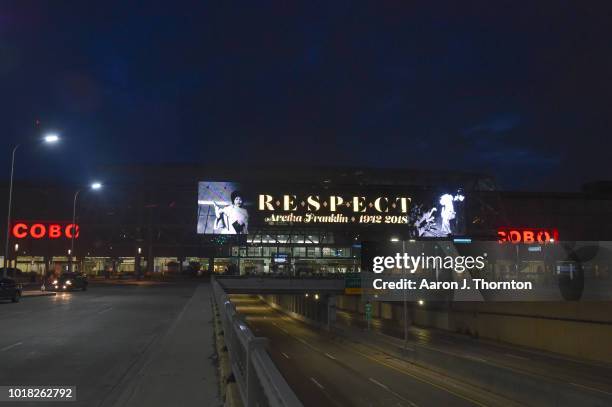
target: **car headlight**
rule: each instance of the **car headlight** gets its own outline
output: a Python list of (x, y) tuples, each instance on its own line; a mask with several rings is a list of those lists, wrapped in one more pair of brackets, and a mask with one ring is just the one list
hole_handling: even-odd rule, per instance
[(72, 284), (71, 280), (67, 280), (65, 284), (68, 285), (72, 285)]
[(57, 285), (58, 284), (58, 280), (56, 280), (58, 279), (54, 280), (52, 284)]

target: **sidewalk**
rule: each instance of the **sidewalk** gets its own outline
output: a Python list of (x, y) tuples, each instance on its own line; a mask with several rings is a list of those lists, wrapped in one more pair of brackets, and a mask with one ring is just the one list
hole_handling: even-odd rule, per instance
[(40, 283), (26, 283), (22, 285), (22, 292), (21, 297), (24, 298), (34, 297), (49, 296), (55, 296), (57, 292), (49, 291), (40, 291), (41, 286)]
[(37, 290), (32, 290), (22, 291), (22, 293), (21, 297), (24, 298), (34, 297), (49, 296), (55, 296), (57, 292), (44, 291), (40, 291), (39, 289)]
[(172, 277), (158, 278), (151, 279), (147, 278), (138, 279), (134, 278), (111, 278), (107, 279), (103, 277), (89, 277), (88, 281), (91, 284), (125, 285), (139, 285), (143, 286), (152, 285), (158, 285), (179, 284), (184, 283), (197, 284), (208, 283), (209, 279), (199, 278), (192, 278), (188, 277), (186, 278), (180, 277), (176, 278)]
[(210, 284), (204, 283), (197, 287), (193, 296), (184, 307), (166, 333), (156, 340), (145, 360), (140, 365), (127, 375), (130, 379), (123, 385), (117, 400), (112, 402), (112, 406), (145, 406), (149, 407), (184, 406), (218, 406), (222, 404), (220, 400), (215, 353), (213, 314), (211, 301), (212, 295)]
[(89, 285), (127, 285), (148, 286), (163, 285), (172, 284), (171, 282), (150, 280), (125, 279), (89, 279)]

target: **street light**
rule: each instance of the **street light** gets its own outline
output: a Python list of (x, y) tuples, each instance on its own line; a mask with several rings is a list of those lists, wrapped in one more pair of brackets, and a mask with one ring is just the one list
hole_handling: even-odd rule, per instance
[[(73, 268), (74, 239), (76, 234), (76, 205), (78, 196), (82, 189), (78, 189), (74, 194), (73, 207), (72, 225), (71, 242), (71, 247), (69, 251), (70, 256), (69, 267), (69, 271), (72, 272)], [(90, 189), (94, 190), (98, 190), (102, 188), (102, 184), (99, 182), (94, 182), (90, 185)]]
[[(407, 349), (408, 341), (408, 328), (407, 305), (407, 298), (406, 291), (407, 290), (403, 289), (403, 306), (404, 328), (404, 348)], [(402, 279), (406, 279), (406, 270), (404, 262), (402, 262)], [(406, 241), (402, 238), (401, 242), (402, 244), (402, 257), (406, 252), (405, 245)], [(390, 241), (395, 243), (400, 241), (397, 237), (391, 237)], [(413, 241), (411, 238), (410, 242), (412, 243)]]
[[(12, 202), (13, 180), (14, 176), (15, 156), (17, 149), (22, 145), (17, 143), (12, 150), (11, 167), (9, 189), (8, 208), (5, 245), (4, 258), (4, 264), (3, 277), (6, 278), (7, 276), (7, 265), (9, 250), (10, 228), (11, 220)], [(42, 141), (47, 144), (54, 144), (60, 141), (60, 139), (58, 135), (54, 133), (50, 133), (43, 136)]]
[(43, 137), (44, 142), (49, 143), (55, 143), (59, 141), (59, 137), (57, 134), (53, 133), (49, 133)]

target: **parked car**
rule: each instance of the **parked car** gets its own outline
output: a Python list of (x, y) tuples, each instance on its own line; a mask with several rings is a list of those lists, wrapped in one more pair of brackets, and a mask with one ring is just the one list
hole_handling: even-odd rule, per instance
[[(6, 270), (6, 276), (13, 279), (17, 280), (22, 277), (23, 273), (21, 269), (16, 268), (12, 267), (7, 267)], [(0, 276), (1, 278), (4, 274), (5, 267), (0, 267)]]
[(13, 302), (19, 302), (22, 292), (22, 288), (21, 284), (16, 283), (16, 281), (10, 278), (4, 278), (0, 277), (0, 299), (9, 299)]
[(76, 289), (81, 289), (86, 292), (88, 284), (87, 275), (80, 273), (64, 273), (59, 277), (53, 280), (52, 278), (50, 290), (66, 291), (70, 291)]

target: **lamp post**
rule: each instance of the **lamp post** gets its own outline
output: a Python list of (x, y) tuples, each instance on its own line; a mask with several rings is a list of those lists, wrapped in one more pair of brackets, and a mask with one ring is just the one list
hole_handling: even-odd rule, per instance
[[(407, 349), (408, 341), (408, 331), (407, 300), (406, 289), (402, 289), (403, 297), (403, 314), (404, 324), (403, 322), (404, 328), (404, 349)], [(406, 270), (404, 262), (402, 262), (402, 278), (405, 282), (406, 276)], [(402, 258), (406, 252), (405, 245), (406, 241), (402, 238), (401, 242), (402, 244)], [(399, 242), (399, 238), (393, 237), (389, 240), (395, 243)]]
[[(403, 294), (403, 306), (404, 328), (404, 349), (407, 349), (408, 341), (408, 332), (407, 301), (407, 297), (406, 290), (404, 287)], [(402, 258), (406, 252), (405, 247), (405, 239), (402, 239)], [(402, 264), (403, 274), (403, 279), (406, 279), (406, 271), (405, 264)]]
[[(21, 145), (22, 144), (18, 144), (13, 147), (11, 158), (11, 166), (9, 188), (9, 194), (8, 201), (6, 234), (5, 239), (4, 262), (3, 277), (6, 278), (7, 276), (7, 266), (9, 251), (9, 244), (10, 234), (12, 202), (13, 182), (14, 174), (15, 158), (16, 152)], [(48, 134), (43, 137), (43, 142), (49, 144), (53, 144), (59, 141), (60, 139), (58, 135), (51, 133), (53, 134)]]
[(17, 268), (18, 256), (19, 245), (17, 242), (14, 247), (15, 254), (15, 258), (14, 265), (15, 269)]
[[(77, 199), (82, 189), (80, 189), (75, 192), (74, 196), (73, 205), (72, 225), (71, 242), (71, 246), (69, 252), (70, 257), (69, 260), (69, 272), (73, 271), (74, 244), (76, 232), (76, 209)], [(103, 185), (99, 182), (95, 182), (90, 185), (90, 189), (95, 190), (99, 190)]]

